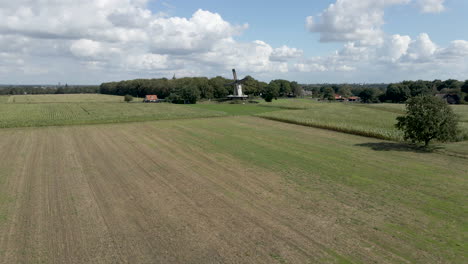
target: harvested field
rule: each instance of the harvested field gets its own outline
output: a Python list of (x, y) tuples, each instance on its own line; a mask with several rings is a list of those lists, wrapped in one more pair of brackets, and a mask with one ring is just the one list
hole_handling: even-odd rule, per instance
[(422, 153), (395, 143), (249, 117), (236, 117), (90, 126), (7, 129), (0, 130), (0, 263), (353, 263), (466, 263), (467, 249), (463, 232), (466, 222), (466, 198), (468, 167), (467, 159), (435, 153)]

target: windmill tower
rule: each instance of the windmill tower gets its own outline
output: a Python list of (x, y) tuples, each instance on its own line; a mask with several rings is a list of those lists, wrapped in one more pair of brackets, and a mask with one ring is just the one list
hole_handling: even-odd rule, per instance
[(244, 99), (248, 98), (248, 95), (244, 95), (243, 93), (242, 86), (247, 79), (248, 78), (241, 79), (243, 80), (238, 80), (237, 76), (236, 71), (235, 69), (232, 70), (233, 74), (234, 82), (227, 85), (232, 85), (233, 87), (233, 94), (228, 96), (228, 98), (233, 99)]

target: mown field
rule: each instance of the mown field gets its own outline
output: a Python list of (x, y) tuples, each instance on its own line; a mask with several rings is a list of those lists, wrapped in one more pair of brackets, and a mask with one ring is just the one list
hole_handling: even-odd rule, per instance
[(0, 129), (0, 263), (467, 263), (466, 226), (467, 212), (468, 164), (467, 159), (441, 153), (421, 153), (398, 143), (246, 116), (175, 120), (151, 122), (86, 126)]

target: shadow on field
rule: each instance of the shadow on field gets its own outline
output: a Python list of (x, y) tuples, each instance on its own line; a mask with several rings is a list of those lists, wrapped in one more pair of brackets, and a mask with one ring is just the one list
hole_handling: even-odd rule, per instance
[(356, 144), (356, 146), (365, 147), (371, 148), (372, 150), (379, 151), (399, 151), (406, 152), (427, 153), (431, 153), (435, 151), (444, 148), (440, 146), (432, 146), (426, 147), (419, 145), (403, 143), (385, 142), (379, 142), (377, 143), (368, 143)]

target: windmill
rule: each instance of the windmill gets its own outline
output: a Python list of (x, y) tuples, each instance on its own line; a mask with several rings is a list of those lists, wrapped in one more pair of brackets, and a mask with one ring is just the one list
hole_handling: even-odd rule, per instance
[(231, 86), (232, 84), (233, 88), (233, 94), (228, 96), (228, 98), (233, 99), (244, 99), (248, 98), (248, 95), (244, 95), (243, 93), (242, 86), (247, 81), (247, 77), (241, 80), (238, 80), (237, 76), (236, 71), (234, 68), (232, 71), (233, 72), (234, 82), (227, 84), (227, 85)]

